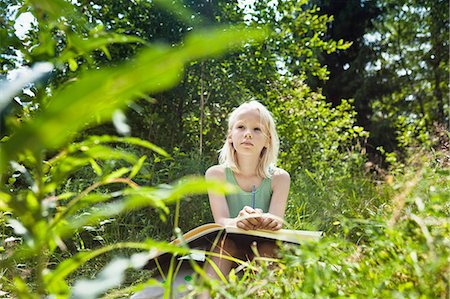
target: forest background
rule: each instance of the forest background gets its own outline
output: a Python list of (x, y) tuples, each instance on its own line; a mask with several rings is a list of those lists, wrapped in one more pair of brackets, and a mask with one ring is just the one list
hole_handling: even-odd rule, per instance
[[(226, 133), (226, 117), (232, 108), (249, 99), (258, 99), (273, 112), (281, 139), (280, 165), (291, 174), (292, 184), (286, 216), (287, 228), (323, 230), (326, 236), (318, 243), (284, 248), (274, 272), (264, 262), (253, 266), (262, 267), (238, 280), (235, 276), (223, 287), (201, 275), (188, 291), (191, 296), (205, 288), (222, 297), (346, 297), (447, 298), (449, 291), (449, 208), (450, 189), (449, 152), (449, 3), (441, 0), (305, 1), (120, 1), (4, 0), (0, 1), (2, 82), (0, 86), (1, 134), (0, 155), (1, 297), (39, 298), (46, 295), (81, 298), (122, 297), (152, 282), (147, 271), (138, 270), (146, 261), (145, 251), (157, 248), (185, 254), (186, 250), (166, 244), (172, 236), (212, 220), (205, 191), (207, 187), (223, 191), (227, 187), (201, 178), (207, 168), (215, 163)], [(170, 285), (166, 283), (166, 297), (170, 297)]]

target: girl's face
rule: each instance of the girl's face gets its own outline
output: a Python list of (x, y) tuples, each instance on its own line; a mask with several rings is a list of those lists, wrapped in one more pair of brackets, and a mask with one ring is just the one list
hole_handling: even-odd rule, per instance
[(252, 109), (248, 109), (241, 112), (236, 116), (235, 122), (230, 130), (228, 137), (228, 140), (234, 148), (239, 154), (254, 154), (259, 156), (264, 147), (268, 147), (269, 143), (269, 138), (267, 137), (267, 133), (261, 121), (259, 110), (254, 108)]

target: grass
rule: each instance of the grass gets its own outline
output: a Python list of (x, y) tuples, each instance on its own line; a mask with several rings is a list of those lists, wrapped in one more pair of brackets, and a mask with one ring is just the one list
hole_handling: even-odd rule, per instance
[[(363, 212), (356, 218), (349, 218), (342, 216), (340, 221), (335, 223), (322, 240), (316, 243), (307, 243), (301, 246), (284, 246), (277, 263), (259, 262), (260, 271), (250, 274), (242, 281), (228, 283), (221, 292), (232, 298), (362, 298), (449, 298), (450, 248), (448, 237), (450, 233), (450, 202), (450, 169), (434, 163), (432, 158), (423, 164), (418, 163), (395, 178), (392, 184), (384, 184), (378, 191), (377, 201), (384, 202), (378, 209), (371, 198), (377, 193), (366, 194), (368, 197), (347, 197), (351, 199), (369, 200), (369, 203), (355, 205), (354, 213)], [(306, 221), (313, 217), (306, 214), (308, 204), (300, 204), (289, 209), (288, 219), (302, 219), (301, 227), (316, 226)], [(323, 213), (337, 214), (326, 209), (334, 206), (332, 202), (322, 207)], [(363, 213), (369, 205), (371, 210), (363, 218)], [(350, 203), (344, 203), (343, 208), (350, 207)], [(211, 289), (214, 295), (218, 294), (217, 289)], [(338, 189), (331, 196), (337, 197)]]
[[(449, 278), (450, 244), (448, 240), (450, 207), (450, 168), (432, 154), (422, 154), (389, 175), (374, 178), (372, 173), (357, 175), (342, 174), (328, 177), (318, 174), (303, 172), (294, 176), (286, 216), (288, 228), (299, 229), (323, 230), (326, 236), (318, 242), (305, 244), (300, 247), (284, 245), (277, 260), (268, 261), (263, 259), (253, 262), (243, 275), (230, 277), (230, 281), (225, 285), (218, 282), (197, 280), (189, 290), (191, 297), (207, 288), (214, 296), (234, 298), (315, 298), (341, 297), (396, 298), (447, 298), (449, 294)], [(82, 229), (69, 240), (63, 240), (67, 246), (67, 251), (58, 250), (51, 257), (49, 268), (80, 251), (88, 251), (117, 242), (142, 241), (148, 238), (159, 240), (171, 240), (175, 221), (184, 232), (212, 220), (206, 195), (193, 197), (180, 203), (179, 218), (175, 219), (175, 205), (171, 206), (165, 220), (161, 219), (161, 214), (154, 210), (146, 208), (123, 214), (105, 221), (99, 225)], [(93, 279), (113, 259), (118, 256), (128, 257), (136, 251), (128, 248), (104, 254), (88, 262), (67, 278), (70, 285), (81, 278)], [(151, 271), (127, 270), (121, 286), (106, 293), (104, 298), (121, 298), (135, 286), (146, 282), (151, 276)], [(24, 279), (33, 281), (32, 273), (27, 273)]]
[[(252, 262), (252, 266), (239, 276), (231, 275), (228, 283), (224, 285), (218, 282), (197, 280), (188, 289), (189, 298), (207, 289), (217, 298), (359, 298), (448, 298), (449, 293), (450, 227), (449, 217), (450, 211), (450, 168), (440, 165), (432, 155), (426, 155), (426, 159), (417, 160), (382, 182), (373, 180), (369, 177), (345, 178), (318, 183), (314, 181), (311, 174), (303, 174), (294, 182), (286, 217), (291, 227), (297, 229), (322, 229), (326, 232), (325, 237), (318, 242), (305, 244), (301, 246), (284, 245), (276, 260), (259, 259)], [(192, 212), (182, 215), (181, 222), (187, 230), (195, 226), (198, 217), (204, 217), (203, 211), (196, 216), (192, 208), (198, 206), (198, 202), (183, 203), (182, 210)], [(148, 271), (128, 272), (127, 283), (135, 284), (143, 282), (151, 277)], [(121, 296), (120, 292), (111, 292), (104, 298), (116, 298)], [(203, 209), (207, 209), (207, 202), (203, 202)]]

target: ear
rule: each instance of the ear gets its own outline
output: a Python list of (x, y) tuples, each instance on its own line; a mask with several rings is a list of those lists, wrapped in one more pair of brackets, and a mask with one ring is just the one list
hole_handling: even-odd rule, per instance
[(232, 141), (231, 130), (228, 130), (227, 140), (229, 144), (230, 143), (231, 145)]

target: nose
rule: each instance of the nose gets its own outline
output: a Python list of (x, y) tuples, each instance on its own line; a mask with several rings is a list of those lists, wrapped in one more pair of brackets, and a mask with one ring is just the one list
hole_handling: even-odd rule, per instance
[(251, 139), (252, 138), (252, 134), (251, 134), (250, 130), (246, 130), (245, 134), (244, 135), (245, 138), (250, 138)]

